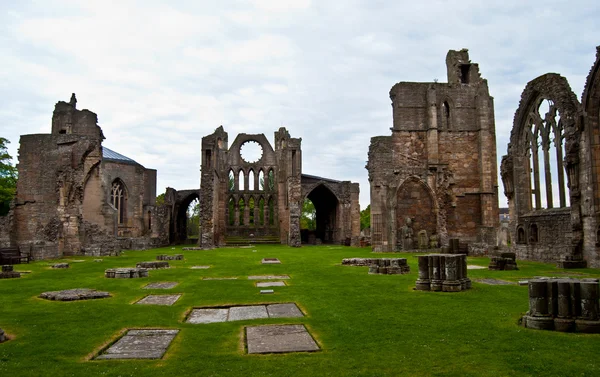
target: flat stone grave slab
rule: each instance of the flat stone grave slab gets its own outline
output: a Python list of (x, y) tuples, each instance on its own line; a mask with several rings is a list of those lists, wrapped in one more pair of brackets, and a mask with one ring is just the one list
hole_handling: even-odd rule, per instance
[(161, 305), (170, 306), (174, 304), (181, 296), (181, 294), (177, 294), (173, 295), (149, 295), (136, 302), (136, 304), (157, 305)]
[(201, 265), (203, 266), (192, 266), (191, 269), (209, 269), (210, 267), (211, 266), (207, 266)]
[(193, 309), (189, 316), (187, 320), (188, 323), (196, 324), (215, 323), (222, 322), (226, 322), (228, 318), (229, 310), (228, 308), (208, 308), (204, 309)]
[(97, 299), (106, 298), (112, 296), (107, 292), (97, 291), (93, 289), (83, 288), (76, 288), (78, 289), (73, 289), (58, 291), (43, 292), (38, 297), (49, 300), (62, 301), (71, 301), (93, 299)]
[(269, 318), (269, 316), (265, 306), (261, 305), (259, 306), (245, 306), (231, 307), (229, 310), (229, 315), (228, 320), (231, 321), (244, 320), (265, 318)]
[(268, 289), (264, 290), (260, 290), (260, 294), (274, 294), (274, 290), (272, 289)]
[(276, 258), (263, 258), (261, 261), (262, 264), (281, 264), (280, 260), (279, 260)]
[(136, 267), (138, 268), (155, 269), (170, 268), (169, 263), (166, 261), (147, 261), (145, 262), (141, 262), (137, 263)]
[(273, 304), (267, 305), (267, 311), (270, 318), (293, 318), (304, 317), (304, 314), (300, 310), (295, 303), (286, 303), (282, 304)]
[(281, 281), (274, 281), (272, 282), (257, 282), (256, 285), (258, 287), (271, 287), (282, 286), (286, 286), (285, 282)]
[(264, 326), (258, 326), (246, 327), (246, 333), (247, 349), (249, 354), (278, 353), (316, 351), (320, 349), (310, 334), (309, 334), (304, 325), (268, 325)]
[(51, 268), (56, 269), (65, 269), (69, 268), (69, 264), (67, 263), (59, 263), (52, 265)]
[(203, 280), (236, 280), (239, 278), (235, 277), (204, 277)]
[(221, 308), (196, 308), (191, 311), (187, 318), (186, 322), (196, 324), (210, 323), (232, 321), (257, 319), (266, 318), (293, 318), (304, 317), (304, 315), (300, 310), (295, 303), (284, 303), (282, 304), (250, 305), (246, 306), (236, 306)]
[(153, 282), (155, 283), (150, 283), (143, 287), (143, 289), (169, 289), (173, 288), (179, 284), (180, 283), (174, 282)]
[(144, 268), (114, 268), (105, 270), (105, 278), (139, 278), (148, 277), (148, 270)]
[(470, 270), (487, 269), (489, 268), (487, 267), (475, 265), (467, 265), (467, 269)]
[(495, 279), (485, 278), (487, 279), (475, 279), (475, 281), (481, 283), (491, 285), (513, 285), (516, 283), (507, 281)]
[(264, 275), (260, 276), (248, 276), (248, 279), (253, 280), (284, 280), (289, 279), (291, 278), (287, 275)]
[(180, 330), (141, 329), (139, 330), (130, 330), (121, 338), (101, 354), (94, 359), (158, 359), (162, 358), (168, 347), (179, 331)]

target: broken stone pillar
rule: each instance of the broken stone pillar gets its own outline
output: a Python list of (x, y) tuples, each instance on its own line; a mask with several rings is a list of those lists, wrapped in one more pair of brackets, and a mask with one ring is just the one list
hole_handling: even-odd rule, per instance
[(418, 280), (416, 281), (416, 285), (415, 290), (422, 290), (429, 291), (431, 282), (430, 281), (428, 258), (428, 255), (418, 255), (418, 269), (419, 267), (418, 276)]
[(528, 312), (523, 318), (523, 325), (528, 328), (551, 330), (566, 332), (600, 333), (599, 300), (599, 294), (600, 288), (598, 279), (549, 279), (534, 279), (529, 281), (529, 294), (530, 308)]
[(420, 230), (418, 234), (418, 243), (419, 249), (428, 249), (429, 245), (429, 239), (426, 230)]
[(458, 263), (462, 264), (458, 256), (448, 256), (448, 255), (444, 257), (445, 279), (443, 282), (443, 292), (456, 292), (461, 291), (461, 283), (458, 278), (459, 270)]
[(460, 248), (459, 247), (459, 239), (455, 238), (453, 238), (449, 240), (449, 251), (451, 254), (455, 254), (459, 253)]

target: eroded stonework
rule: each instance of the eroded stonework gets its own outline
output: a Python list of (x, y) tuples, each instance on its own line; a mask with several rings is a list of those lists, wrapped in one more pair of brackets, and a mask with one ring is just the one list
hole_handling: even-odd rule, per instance
[(32, 259), (59, 258), (66, 255), (114, 255), (124, 248), (144, 248), (161, 245), (160, 239), (152, 230), (153, 219), (156, 215), (155, 205), (156, 191), (156, 171), (145, 168), (136, 162), (102, 146), (104, 138), (101, 128), (97, 124), (97, 115), (89, 110), (76, 109), (76, 99), (74, 93), (69, 102), (60, 101), (56, 104), (52, 119), (52, 134), (22, 135), (20, 140), (17, 188), (12, 210), (3, 221), (2, 243), (17, 246)]
[(559, 263), (561, 267), (582, 266), (586, 263), (592, 267), (600, 267), (600, 126), (600, 47), (598, 47), (596, 60), (587, 79), (580, 104), (566, 79), (555, 73), (548, 73), (529, 82), (523, 91), (519, 107), (516, 111), (507, 155), (502, 157), (501, 172), (505, 195), (509, 200), (511, 249), (517, 254), (517, 258)]
[[(301, 138), (291, 138), (288, 131), (283, 127), (274, 133), (275, 149), (271, 145), (264, 134), (239, 134), (232, 144), (228, 147), (228, 135), (221, 126), (212, 134), (202, 138), (202, 160), (200, 198), (200, 230), (199, 245), (204, 248), (240, 243), (277, 242), (297, 247), (304, 243), (309, 243), (308, 234), (303, 238), (300, 228), (302, 205), (305, 198), (311, 199), (317, 209), (317, 228), (312, 238), (327, 243), (359, 245), (360, 219), (358, 199), (358, 184), (347, 181), (339, 181), (302, 174)], [(243, 150), (248, 144), (260, 149), (260, 155), (253, 160), (244, 156)]]
[(449, 238), (458, 238), (465, 242), (475, 244), (495, 246), (496, 232), (499, 222), (497, 186), (496, 148), (493, 100), (488, 91), (487, 81), (480, 76), (478, 65), (470, 62), (467, 50), (451, 51), (447, 54), (448, 83), (425, 83), (399, 82), (390, 89), (393, 111), (392, 136), (378, 136), (372, 138), (366, 167), (369, 173), (371, 205), (371, 241), (374, 251), (392, 251), (418, 248), (418, 233), (424, 231), (442, 246), (447, 246)]

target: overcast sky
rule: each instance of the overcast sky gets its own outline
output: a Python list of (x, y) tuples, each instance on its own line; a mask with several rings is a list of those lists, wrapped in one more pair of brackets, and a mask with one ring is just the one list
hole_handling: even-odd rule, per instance
[[(96, 112), (106, 139), (103, 145), (158, 171), (158, 194), (168, 187), (187, 189), (199, 187), (201, 138), (223, 124), (231, 143), (239, 132), (264, 133), (272, 143), (274, 131), (284, 125), (293, 137), (302, 137), (303, 173), (360, 183), (361, 209), (369, 203), (369, 189), (365, 165), (371, 136), (391, 135), (392, 117), (388, 90), (398, 81), (446, 82), (445, 55), (451, 49), (469, 48), (471, 62), (479, 63), (481, 75), (487, 79), (495, 104), (498, 158), (505, 154), (513, 118), (525, 83), (549, 71), (566, 76), (579, 100), (588, 73), (595, 59), (595, 46), (600, 44), (600, 1), (464, 0), (460, 1), (298, 0), (208, 1), (94, 1), (88, 0), (18, 1), (0, 0), (0, 136), (10, 139), (9, 151), (15, 162), (20, 134), (50, 133), (53, 104), (76, 93), (79, 108)], [(499, 180), (500, 205), (505, 207), (502, 184)]]

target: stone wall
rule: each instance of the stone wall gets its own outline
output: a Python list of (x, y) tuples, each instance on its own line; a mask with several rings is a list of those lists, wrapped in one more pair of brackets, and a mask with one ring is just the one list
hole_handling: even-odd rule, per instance
[(371, 192), (371, 221), (373, 232), (372, 244), (375, 251), (394, 251), (404, 248), (412, 242), (406, 243), (401, 233), (406, 234), (409, 227), (416, 238), (417, 232), (424, 230), (439, 237), (442, 245), (447, 245), (449, 238), (460, 238), (465, 242), (489, 243), (495, 245), (495, 231), (499, 223), (495, 135), (493, 100), (488, 91), (487, 81), (480, 77), (478, 66), (469, 61), (467, 50), (449, 52), (447, 56), (448, 83), (425, 83), (401, 82), (394, 85), (390, 91), (393, 110), (393, 122), (392, 135), (372, 137), (367, 166)]

